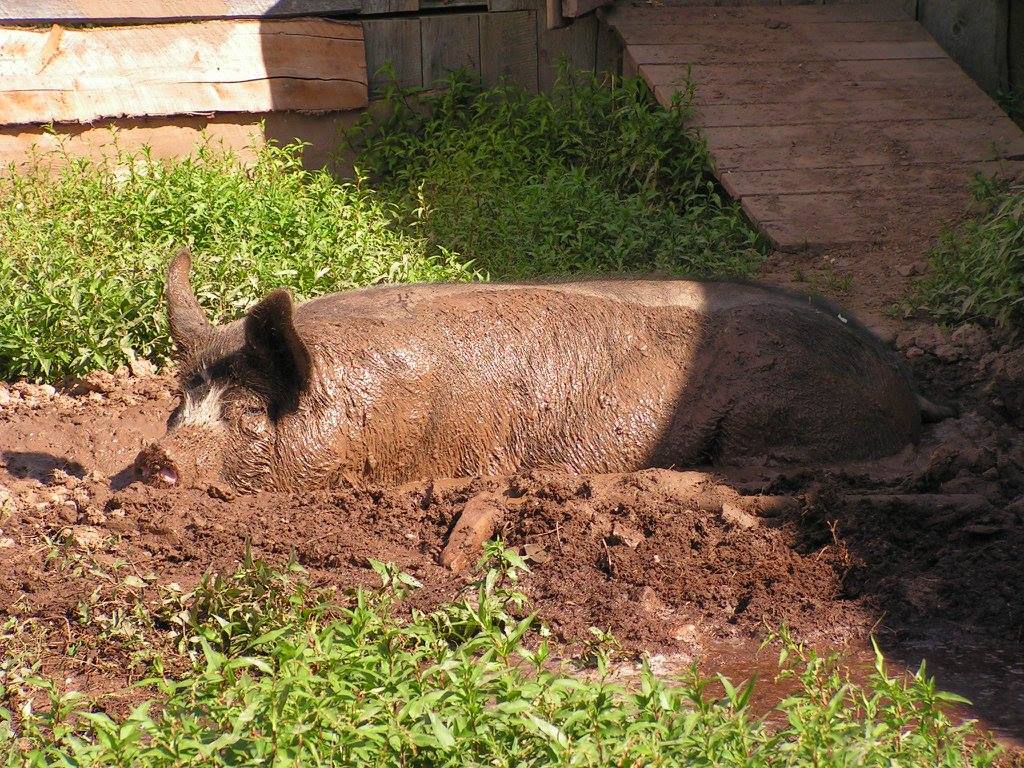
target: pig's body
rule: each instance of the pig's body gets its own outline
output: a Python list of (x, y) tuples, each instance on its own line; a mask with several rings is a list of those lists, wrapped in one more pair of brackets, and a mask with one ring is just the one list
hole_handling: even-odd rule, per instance
[[(174, 338), (189, 350), (183, 369), (186, 402), (164, 441), (139, 458), (150, 476), (211, 473), (243, 490), (320, 486), (346, 479), (393, 484), (424, 477), (507, 473), (539, 466), (556, 466), (584, 472), (628, 471), (641, 468), (739, 463), (760, 455), (800, 463), (881, 456), (898, 450), (917, 436), (921, 423), (918, 400), (904, 373), (877, 339), (827, 305), (779, 291), (746, 284), (623, 280), (547, 285), (424, 285), (371, 288), (323, 297), (292, 309), (287, 297), (274, 293), (244, 321), (208, 331), (203, 344), (188, 344), (180, 327)], [(261, 407), (267, 418), (256, 425)]]

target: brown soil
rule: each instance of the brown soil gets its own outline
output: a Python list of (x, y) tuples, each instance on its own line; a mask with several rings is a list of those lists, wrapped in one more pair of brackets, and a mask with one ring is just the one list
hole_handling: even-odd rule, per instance
[[(258, 557), (281, 563), (293, 553), (315, 584), (343, 587), (378, 584), (368, 559), (390, 560), (425, 583), (413, 600), (422, 608), (461, 594), (472, 575), (456, 576), (436, 563), (451, 526), (469, 500), (486, 494), (501, 501), (500, 536), (529, 557), (533, 569), (522, 584), (542, 619), (570, 651), (586, 641), (591, 625), (611, 629), (628, 649), (712, 660), (723, 643), (743, 642), (785, 622), (802, 639), (828, 646), (862, 643), (873, 628), (888, 637), (984, 639), (1018, 655), (1024, 636), (1024, 602), (1018, 598), (1024, 572), (1024, 351), (995, 349), (988, 333), (973, 325), (948, 333), (928, 325), (904, 323), (888, 337), (908, 360), (928, 393), (960, 402), (963, 415), (931, 426), (920, 444), (884, 461), (796, 470), (759, 466), (735, 473), (648, 471), (622, 475), (580, 476), (546, 471), (511, 477), (444, 480), (398, 488), (232, 497), (222, 490), (158, 490), (132, 482), (131, 462), (144, 443), (159, 436), (175, 402), (172, 379), (144, 370), (94, 375), (65, 390), (22, 384), (0, 387), (0, 613), (38, 621), (45, 672), (92, 694), (118, 691), (137, 674), (125, 645), (114, 656), (101, 637), (111, 632), (110, 616), (133, 590), (155, 599), (157, 586), (175, 582), (188, 590), (207, 569), (232, 570), (249, 544)], [(1007, 709), (998, 692), (987, 700), (994, 722)], [(1009, 733), (1024, 734), (1024, 723), (1003, 718)], [(124, 587), (125, 577), (134, 576), (149, 586)], [(878, 307), (860, 306), (869, 323)], [(13, 643), (14, 631), (4, 630), (0, 643)]]

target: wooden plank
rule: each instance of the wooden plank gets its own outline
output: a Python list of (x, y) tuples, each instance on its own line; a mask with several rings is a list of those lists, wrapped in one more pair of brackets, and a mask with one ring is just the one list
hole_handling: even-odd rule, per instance
[(600, 73), (606, 73), (616, 75), (622, 74), (622, 46), (618, 35), (598, 16), (597, 42), (595, 60), (595, 72)]
[(141, 2), (137, 0), (0, 0), (0, 22), (23, 23), (72, 23), (139, 22), (315, 16), (349, 13), (359, 9), (361, 0), (162, 0), (158, 2)]
[(505, 12), (525, 10), (536, 11), (542, 7), (542, 0), (488, 0), (488, 9), (492, 12)]
[(1019, 2), (1011, 7), (1010, 12), (1008, 35), (1008, 63), (1010, 86), (1024, 94), (1024, 9)]
[(551, 30), (561, 28), (567, 25), (567, 21), (562, 12), (561, 4), (561, 0), (545, 0), (545, 13), (546, 29)]
[(361, 15), (381, 15), (417, 12), (420, 8), (419, 0), (361, 0), (361, 6), (360, 11)]
[(356, 111), (313, 114), (293, 112), (239, 113), (212, 116), (179, 116), (121, 119), (100, 125), (65, 124), (56, 126), (55, 132), (44, 126), (0, 126), (0, 167), (14, 163), (16, 168), (28, 163), (34, 151), (43, 163), (57, 168), (70, 158), (85, 157), (95, 160), (115, 157), (118, 152), (136, 153), (147, 147), (155, 159), (178, 158), (192, 153), (204, 143), (231, 150), (245, 163), (255, 160), (258, 148), (269, 139), (283, 145), (299, 139), (307, 144), (303, 152), (303, 163), (308, 168), (330, 167), (334, 171), (343, 173), (349, 170), (347, 158), (336, 163), (338, 132), (352, 126), (362, 113)]
[[(938, 44), (928, 39), (901, 43), (867, 41), (816, 45), (808, 41), (763, 42), (749, 46), (745, 54), (745, 61), (752, 63), (789, 63), (823, 61), (853, 61), (946, 58), (946, 54)], [(730, 63), (736, 60), (735, 47), (717, 42), (682, 44), (642, 44), (629, 46), (636, 64)]]
[(366, 40), (366, 64), (369, 77), (369, 92), (371, 96), (379, 96), (389, 84), (395, 84), (404, 88), (415, 88), (423, 86), (420, 18), (406, 19), (366, 19), (362, 23)]
[(362, 30), (357, 23), (309, 19), (256, 21), (252, 20), (75, 29), (0, 28), (0, 124), (82, 121), (125, 115), (162, 115), (201, 112), (253, 112), (290, 109), (316, 111), (352, 109), (367, 105), (367, 87)]
[[(634, 78), (641, 74), (639, 70), (639, 66), (634, 59), (632, 55), (633, 46), (624, 49), (622, 55), (622, 76), (626, 78)], [(648, 85), (651, 86), (653, 81), (647, 80)]]
[(901, 98), (919, 93), (922, 87), (933, 88), (944, 94), (981, 97), (982, 92), (950, 59), (923, 59), (921, 60), (842, 62), (823, 64), (814, 72), (798, 64), (781, 63), (668, 65), (644, 65), (641, 70), (646, 80), (655, 91), (664, 86), (683, 86), (691, 77), (697, 84), (695, 104), (715, 104), (764, 102), (777, 103), (824, 99), (857, 100), (885, 98)]
[(539, 87), (543, 92), (550, 92), (554, 86), (560, 61), (565, 61), (570, 73), (581, 71), (591, 73), (595, 72), (597, 46), (598, 24), (596, 17), (591, 16), (575, 20), (569, 27), (550, 30), (538, 18), (538, 65)]
[(457, 8), (461, 10), (468, 10), (471, 8), (486, 8), (486, 2), (483, 0), (419, 0), (420, 10), (431, 10), (451, 8)]
[(704, 134), (718, 172), (739, 168), (749, 171), (833, 167), (846, 167), (927, 163), (959, 163), (1014, 159), (1024, 156), (1024, 134), (1007, 118), (1002, 121), (968, 120), (930, 121), (924, 131), (918, 123), (877, 123), (835, 124), (822, 131), (822, 126), (771, 126), (707, 129)]
[(1005, 178), (1014, 177), (1024, 169), (1024, 162), (1003, 161), (901, 165), (843, 166), (824, 168), (778, 169), (767, 171), (750, 171), (740, 168), (722, 171), (719, 175), (719, 180), (730, 196), (738, 199), (750, 195), (806, 194), (837, 192), (882, 192), (886, 190), (939, 190), (968, 185), (976, 172), (987, 176), (998, 175)]
[[(817, 44), (863, 42), (903, 42), (932, 40), (928, 33), (919, 23), (912, 21), (899, 22), (823, 23), (814, 24), (795, 22), (786, 27), (775, 28), (761, 27), (761, 40), (804, 41), (812, 38)], [(704, 44), (711, 36), (707, 29), (698, 25), (680, 24), (646, 24), (626, 17), (621, 21), (611, 21), (611, 25), (627, 45), (644, 44)], [(744, 45), (749, 43), (753, 31), (744, 25), (723, 26), (715, 31), (713, 37), (718, 45)]]
[(1008, 0), (920, 0), (918, 10), (920, 21), (946, 51), (986, 90), (993, 91), (1008, 84), (1007, 39), (1009, 23)]
[(609, 4), (613, 0), (561, 0), (561, 11), (563, 16), (570, 18), (577, 18), (593, 12), (593, 11), (602, 6)]
[(446, 14), (434, 16), (424, 16), (421, 20), (422, 54), (422, 67), (424, 87), (431, 88), (451, 71), (461, 69), (475, 73), (479, 78), (480, 60), (480, 14)]
[(827, 6), (807, 5), (771, 7), (724, 7), (616, 6), (608, 10), (608, 21), (614, 25), (618, 25), (618, 19), (627, 18), (631, 24), (646, 25), (713, 26), (717, 27), (751, 25), (770, 28), (783, 28), (787, 24), (890, 22), (908, 22), (907, 14), (891, 2), (866, 2)]
[[(950, 97), (951, 91), (923, 91), (919, 89), (900, 98), (861, 98), (854, 100), (815, 98), (794, 102), (761, 102), (741, 104), (726, 104), (706, 103), (695, 106), (694, 124), (709, 127), (820, 124), (913, 120), (928, 120), (995, 116), (1001, 113), (999, 107), (989, 100)], [(972, 89), (966, 95), (975, 95)]]
[(481, 72), (483, 81), (486, 86), (496, 85), (503, 78), (520, 85), (529, 91), (536, 91), (538, 87), (538, 64), (536, 18), (536, 11), (515, 11), (513, 12), (489, 13), (482, 16), (480, 33), (481, 45)]
[(776, 249), (786, 251), (827, 248), (858, 243), (904, 241), (926, 242), (947, 222), (958, 219), (962, 215), (970, 197), (966, 187), (958, 191), (909, 192), (903, 195), (835, 192), (826, 193), (749, 196), (740, 201), (743, 209)]

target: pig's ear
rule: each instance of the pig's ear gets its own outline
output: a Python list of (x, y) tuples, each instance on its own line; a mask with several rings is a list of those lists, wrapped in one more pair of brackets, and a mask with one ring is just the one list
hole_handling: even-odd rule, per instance
[(174, 256), (169, 265), (165, 285), (165, 297), (167, 304), (170, 333), (180, 353), (185, 356), (207, 345), (214, 333), (214, 329), (197, 300), (191, 286), (189, 276), (192, 264), (189, 249), (184, 247)]
[(266, 374), (271, 378), (273, 390), (271, 394), (277, 405), (285, 410), (292, 410), (296, 407), (299, 394), (308, 389), (311, 372), (311, 360), (307, 347), (296, 331), (293, 319), (293, 304), (290, 292), (278, 288), (249, 310), (244, 324), (246, 345), (255, 356)]

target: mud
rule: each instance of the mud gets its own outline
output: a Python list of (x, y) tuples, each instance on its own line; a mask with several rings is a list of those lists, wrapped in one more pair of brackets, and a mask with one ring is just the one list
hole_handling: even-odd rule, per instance
[[(725, 472), (648, 471), (588, 476), (554, 471), (464, 480), (437, 479), (398, 487), (237, 496), (227, 487), (156, 489), (133, 482), (131, 462), (143, 444), (159, 436), (176, 401), (172, 379), (146, 369), (95, 375), (60, 390), (24, 384), (0, 386), (0, 615), (40, 621), (44, 670), (77, 690), (131, 698), (124, 686), (141, 674), (124, 642), (113, 657), (103, 641), (116, 607), (137, 593), (151, 600), (170, 582), (188, 590), (207, 569), (233, 570), (249, 544), (257, 556), (279, 563), (294, 555), (315, 584), (343, 589), (378, 583), (369, 558), (394, 562), (425, 585), (411, 600), (422, 609), (461, 594), (472, 574), (456, 575), (437, 563), (447, 535), (467, 504), (485, 497), (500, 504), (499, 534), (532, 564), (522, 587), (567, 654), (581, 649), (594, 625), (614, 631), (628, 652), (645, 652), (746, 674), (740, 656), (750, 655), (766, 628), (787, 624), (799, 638), (823, 647), (848, 647), (856, 660), (872, 630), (881, 636), (887, 653), (911, 666), (935, 651), (942, 657), (943, 682), (981, 702), (972, 710), (1008, 737), (1024, 737), (1019, 686), (1007, 661), (1024, 651), (1024, 560), (1024, 406), (1024, 361), (1018, 348), (999, 349), (984, 330), (969, 327), (952, 334), (925, 327), (891, 339), (933, 394), (958, 399), (963, 415), (929, 426), (919, 444), (885, 460), (802, 469), (756, 466)], [(1010, 680), (1001, 691), (992, 680)]]

